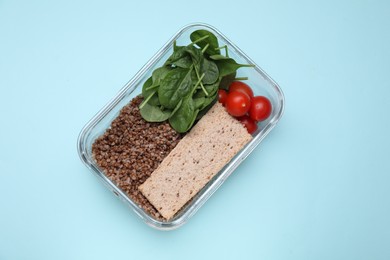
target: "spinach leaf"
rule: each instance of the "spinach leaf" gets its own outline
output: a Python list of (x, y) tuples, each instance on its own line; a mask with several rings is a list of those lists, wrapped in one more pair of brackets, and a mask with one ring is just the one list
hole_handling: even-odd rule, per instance
[(228, 90), (231, 83), (235, 80), (236, 76), (236, 71), (232, 73), (227, 75), (220, 78), (220, 81), (219, 88), (226, 90)]
[[(196, 94), (197, 97), (204, 96), (205, 96), (205, 94), (203, 90), (201, 89), (202, 85), (204, 88), (202, 81), (204, 80), (202, 80), (194, 91), (193, 96)], [(192, 77), (192, 81), (196, 83), (200, 80), (199, 79), (202, 75), (199, 75), (199, 78), (196, 72), (196, 70), (194, 70), (191, 76)], [(198, 73), (200, 74), (200, 72)]]
[(192, 120), (190, 124), (190, 128), (188, 130), (192, 127), (197, 119), (197, 116), (200, 110), (198, 109), (196, 109), (193, 115), (193, 116)]
[(210, 55), (210, 56), (209, 58), (213, 60), (226, 60), (231, 58), (218, 54), (215, 55)]
[(217, 37), (212, 33), (206, 30), (199, 30), (192, 32), (190, 36), (191, 41), (194, 42), (203, 37), (207, 35), (208, 37), (198, 42), (196, 42), (196, 45), (203, 49), (208, 43), (209, 45), (205, 52), (210, 55), (220, 54), (220, 50), (216, 48), (220, 47), (219, 46)]
[(176, 46), (176, 51), (175, 49), (173, 53), (167, 60), (164, 65), (174, 65), (181, 68), (190, 68), (193, 64), (199, 68), (200, 68), (202, 59), (203, 57), (203, 53), (197, 48), (191, 45), (189, 46)]
[(185, 50), (186, 50), (186, 46), (176, 46), (174, 49), (173, 53), (171, 55), (164, 64), (165, 65), (170, 65), (182, 58), (186, 56), (187, 54)]
[[(145, 82), (142, 89), (142, 96), (145, 98), (149, 97), (154, 91), (155, 93), (155, 89), (149, 89), (147, 88), (151, 87), (153, 82), (152, 77), (149, 77)], [(155, 94), (149, 99), (148, 103), (152, 105), (159, 105), (160, 103), (157, 95)]]
[(149, 102), (145, 104), (144, 105), (140, 110), (141, 115), (146, 121), (151, 122), (161, 122), (167, 120), (170, 116), (172, 112), (172, 111), (167, 109), (163, 110), (160, 109), (160, 107), (149, 104)]
[(184, 98), (181, 106), (180, 107), (173, 116), (169, 118), (169, 122), (172, 127), (179, 133), (183, 133), (189, 130), (193, 124), (195, 111), (194, 104), (192, 97), (189, 95)]
[(150, 85), (151, 87), (153, 82), (152, 77), (149, 77), (144, 83), (142, 89), (142, 95), (145, 99), (150, 94), (155, 91), (153, 90), (148, 90), (146, 89), (150, 87)]
[(204, 106), (203, 109), (200, 110), (198, 114), (196, 119), (199, 119), (205, 115), (208, 111), (217, 101), (217, 100), (215, 97), (213, 101), (213, 99), (208, 99), (208, 101), (211, 101), (208, 105)]
[[(197, 119), (201, 118), (211, 107), (218, 100), (218, 88), (226, 89), (236, 77), (236, 71), (241, 67), (250, 67), (253, 65), (239, 64), (233, 59), (228, 57), (228, 53), (227, 46), (219, 48), (217, 37), (211, 32), (204, 30), (197, 30), (190, 35), (192, 43), (186, 46), (177, 46), (175, 41), (173, 45), (173, 52), (163, 66), (153, 71), (152, 76), (145, 81), (142, 90), (144, 101), (140, 106), (141, 115), (146, 121), (153, 122), (159, 122), (168, 120), (172, 127), (178, 132), (183, 133), (189, 130)], [(225, 48), (226, 56), (221, 55), (221, 48)]]
[(235, 72), (241, 67), (252, 67), (255, 65), (243, 64), (238, 64), (234, 59), (230, 58), (222, 60), (215, 60), (216, 65), (218, 66), (219, 72), (221, 77), (231, 74)]
[(202, 107), (205, 101), (205, 96), (197, 97), (194, 96), (193, 102), (194, 100), (194, 105), (195, 109), (198, 109)]
[(154, 70), (152, 74), (153, 86), (157, 86), (159, 85), (161, 80), (165, 77), (167, 73), (171, 71), (172, 69), (166, 66), (164, 66), (159, 68), (158, 68)]
[(212, 95), (208, 97), (206, 97), (201, 107), (199, 108), (202, 110), (208, 106), (210, 104), (217, 100), (218, 92), (217, 92)]
[(212, 61), (207, 60), (209, 59), (203, 58), (203, 62), (201, 68), (201, 74), (204, 73), (205, 73), (205, 75), (202, 81), (203, 81), (204, 84), (211, 84), (217, 81), (217, 80), (219, 76), (219, 71), (217, 65)]
[(206, 97), (206, 96), (203, 90), (201, 89), (197, 89), (195, 93), (193, 95), (193, 99), (201, 98), (202, 97)]
[(185, 50), (190, 56), (194, 65), (199, 72), (200, 70), (202, 65), (203, 59), (203, 54), (200, 49), (197, 48), (191, 45), (192, 46), (186, 46), (186, 48)]
[(198, 81), (198, 77), (196, 73), (196, 70), (192, 70), (191, 76), (192, 82), (196, 82), (195, 83)]
[(191, 91), (192, 83), (191, 75), (192, 69), (177, 68), (170, 71), (164, 78), (161, 82), (160, 86), (158, 90), (158, 95), (160, 103), (165, 107), (169, 109), (174, 109), (179, 102), (183, 98)]
[(220, 83), (219, 81), (216, 82), (212, 84), (206, 85), (204, 85), (204, 86), (208, 94), (208, 96), (212, 96), (218, 91)]
[(190, 55), (187, 55), (183, 57), (172, 63), (174, 65), (177, 67), (183, 68), (187, 68), (187, 69), (191, 67), (193, 63)]
[(180, 107), (181, 107), (182, 103), (183, 100), (180, 100), (178, 104), (176, 106), (172, 112), (170, 116), (171, 117), (175, 114)]
[(176, 51), (178, 48), (176, 40), (174, 40), (173, 45), (173, 51)]

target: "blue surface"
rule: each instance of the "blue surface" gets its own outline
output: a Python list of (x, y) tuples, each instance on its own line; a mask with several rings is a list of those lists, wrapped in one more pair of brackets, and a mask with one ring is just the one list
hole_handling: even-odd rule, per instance
[[(164, 1), (160, 3), (120, 1), (0, 1), (0, 109), (1, 113), (0, 152), (0, 259), (266, 259), (390, 259), (390, 159), (390, 76), (390, 5), (388, 1), (324, 1), (320, 3), (296, 1), (241, 1), (231, 5), (224, 1), (198, 1), (191, 3)], [(130, 210), (110, 193), (80, 162), (76, 149), (76, 139), (83, 125), (104, 105), (178, 29), (189, 23), (200, 21), (213, 25), (234, 42), (280, 84), (286, 96), (286, 111), (280, 123), (219, 190), (186, 225), (172, 232), (161, 232), (148, 227)]]

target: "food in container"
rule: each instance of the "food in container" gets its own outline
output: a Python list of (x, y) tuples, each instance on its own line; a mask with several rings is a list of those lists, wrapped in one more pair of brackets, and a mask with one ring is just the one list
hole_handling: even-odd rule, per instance
[[(257, 66), (231, 42), (213, 27), (203, 24), (194, 24), (185, 27), (176, 34), (136, 75), (107, 106), (100, 111), (83, 129), (79, 137), (79, 154), (85, 164), (120, 198), (133, 209), (147, 224), (163, 230), (175, 228), (185, 223), (232, 172), (238, 165), (260, 142), (275, 125), (281, 116), (283, 111), (284, 97), (279, 87)], [(141, 191), (136, 189), (143, 183), (153, 183), (154, 178), (150, 171), (154, 168), (158, 168), (164, 158), (170, 158), (169, 154), (175, 150), (174, 146), (180, 147), (180, 140), (186, 141), (187, 135), (182, 139), (182, 133), (172, 132), (172, 127), (165, 122), (147, 122), (148, 128), (160, 133), (162, 139), (167, 138), (161, 146), (168, 149), (154, 150), (150, 147), (151, 153), (146, 157), (141, 153), (133, 157), (150, 161), (143, 166), (150, 167), (149, 174), (137, 175), (137, 169), (131, 169), (135, 162), (126, 161), (126, 153), (137, 153), (136, 149), (123, 152), (124, 146), (116, 146), (116, 154), (109, 154), (113, 157), (108, 159), (108, 164), (113, 160), (115, 164), (119, 161), (123, 162), (111, 171), (102, 169), (98, 161), (104, 157), (104, 149), (112, 149), (109, 145), (129, 141), (125, 138), (132, 139), (131, 135), (126, 137), (129, 125), (140, 126), (140, 117), (134, 114), (142, 101), (136, 96), (141, 95), (143, 87), (154, 71), (164, 65), (165, 61), (172, 55), (172, 48), (186, 44), (191, 33), (200, 30), (207, 30), (217, 37), (220, 45), (226, 45), (231, 56), (241, 64), (249, 64), (255, 67), (238, 70), (237, 77), (248, 77), (247, 83), (251, 86), (255, 94), (267, 96), (272, 104), (272, 112), (266, 120), (259, 123), (259, 128), (248, 139), (229, 160), (212, 174), (206, 177), (211, 179), (192, 190), (193, 196), (189, 196), (190, 190), (186, 189), (187, 196), (173, 212), (167, 215), (158, 211), (155, 206), (152, 213), (141, 206), (145, 200)], [(93, 154), (93, 144), (103, 140), (104, 142), (100, 146), (100, 159)], [(118, 171), (127, 167), (131, 172), (126, 177), (114, 174)], [(218, 110), (224, 107), (210, 103), (210, 108)], [(111, 129), (122, 130), (121, 134), (110, 133)], [(142, 128), (137, 128), (142, 137)], [(126, 186), (126, 182), (130, 185), (134, 184), (132, 188)], [(159, 154), (149, 155), (158, 150)], [(144, 140), (146, 145), (154, 145)], [(138, 132), (130, 131), (133, 135)], [(238, 123), (241, 129), (245, 129)], [(165, 137), (163, 133), (169, 133)], [(148, 97), (144, 97), (143, 102)], [(170, 109), (175, 109), (173, 105)], [(133, 193), (129, 194), (130, 189)], [(196, 124), (193, 129), (197, 128)]]

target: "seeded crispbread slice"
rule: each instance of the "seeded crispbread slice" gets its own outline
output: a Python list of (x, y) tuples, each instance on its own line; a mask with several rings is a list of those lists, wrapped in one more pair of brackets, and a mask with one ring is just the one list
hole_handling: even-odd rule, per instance
[(220, 171), (252, 138), (252, 137), (241, 123), (227, 113), (222, 105), (217, 102), (199, 121), (168, 155), (151, 175), (139, 188), (142, 193), (161, 214), (164, 218), (169, 219), (173, 217), (194, 195), (206, 185), (208, 181)]

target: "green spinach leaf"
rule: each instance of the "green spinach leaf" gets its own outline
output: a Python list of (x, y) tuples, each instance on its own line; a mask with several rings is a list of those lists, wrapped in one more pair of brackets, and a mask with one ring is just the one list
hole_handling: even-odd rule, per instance
[[(253, 65), (239, 64), (233, 59), (228, 57), (227, 45), (219, 48), (217, 37), (212, 33), (206, 30), (197, 30), (190, 35), (192, 43), (186, 46), (177, 46), (175, 41), (173, 45), (173, 52), (169, 57), (162, 67), (158, 68), (153, 72), (151, 77), (146, 80), (142, 89), (142, 94), (144, 98), (144, 102), (140, 105), (141, 116), (147, 121), (152, 122), (159, 122), (168, 120), (172, 127), (178, 132), (183, 133), (189, 130), (197, 119), (201, 118), (211, 107), (218, 100), (218, 88), (226, 89), (236, 77), (236, 71), (241, 67), (250, 67)], [(226, 57), (220, 54), (223, 47), (226, 52)]]
[(244, 67), (252, 67), (255, 65), (243, 64), (238, 64), (234, 59), (230, 58), (222, 60), (215, 60), (216, 65), (218, 66), (219, 72), (221, 77), (231, 74), (237, 71), (239, 68)]
[(217, 101), (216, 95), (214, 99), (211, 98), (207, 100), (209, 104), (202, 107), (204, 108), (200, 110), (197, 116), (197, 119), (199, 119), (205, 115), (208, 111)]
[[(149, 97), (154, 91), (155, 93), (155, 89), (149, 89), (147, 88), (151, 87), (153, 82), (152, 77), (149, 77), (145, 82), (142, 89), (142, 96), (145, 98)], [(155, 94), (149, 99), (148, 103), (152, 105), (158, 105), (160, 104), (158, 96)]]
[(165, 65), (170, 65), (182, 58), (186, 56), (187, 54), (185, 50), (186, 50), (186, 46), (176, 46), (172, 54), (171, 55), (164, 64)]
[(168, 119), (170, 116), (172, 112), (172, 111), (167, 109), (161, 110), (160, 107), (149, 104), (149, 102), (145, 104), (144, 105), (140, 110), (141, 115), (146, 121), (151, 122), (162, 122)]
[(219, 71), (217, 66), (214, 62), (204, 58), (203, 61), (201, 69), (201, 74), (204, 73), (205, 75), (202, 81), (203, 81), (204, 84), (210, 84), (215, 83), (218, 79), (219, 75)]
[(194, 118), (195, 111), (194, 104), (193, 100), (191, 96), (188, 96), (183, 99), (182, 105), (180, 107), (173, 116), (169, 118), (169, 122), (172, 127), (179, 133), (183, 133), (187, 131), (191, 128)]
[(183, 98), (191, 91), (192, 83), (191, 75), (192, 69), (177, 68), (170, 71), (164, 78), (161, 82), (160, 86), (158, 90), (158, 95), (160, 103), (165, 107), (169, 109), (174, 109), (181, 99)]
[(236, 76), (236, 71), (232, 73), (222, 77), (220, 77), (220, 81), (219, 88), (226, 90), (228, 90), (231, 83), (235, 80)]
[(195, 97), (195, 96), (193, 97), (194, 105), (195, 109), (199, 109), (199, 108), (203, 107), (203, 105), (205, 101), (205, 96)]
[(208, 94), (208, 96), (212, 96), (218, 91), (220, 83), (219, 81), (216, 82), (212, 84), (206, 85), (204, 85), (204, 86)]
[(210, 56), (209, 58), (213, 60), (226, 60), (231, 58), (218, 54), (214, 54), (216, 55), (210, 55)]
[(190, 56), (194, 65), (199, 72), (200, 70), (202, 65), (203, 59), (203, 54), (200, 49), (197, 48), (191, 45), (192, 46), (186, 46), (186, 48), (185, 50)]
[(187, 69), (191, 67), (193, 64), (192, 60), (190, 55), (186, 55), (184, 56), (176, 61), (175, 60), (172, 64), (176, 66), (177, 67), (183, 68), (187, 68)]
[(165, 77), (167, 73), (171, 71), (172, 69), (166, 66), (162, 66), (154, 70), (152, 74), (153, 86), (158, 86), (163, 78)]
[(209, 45), (205, 52), (209, 55), (221, 54), (219, 49), (217, 49), (219, 46), (217, 37), (212, 33), (206, 30), (198, 30), (193, 32), (192, 32), (190, 36), (191, 41), (194, 42), (203, 37), (207, 35), (208, 37), (205, 39), (198, 42), (196, 42), (196, 45), (200, 47), (202, 50), (208, 43)]
[(178, 104), (176, 106), (172, 112), (170, 116), (171, 118), (177, 111), (178, 109), (179, 111), (180, 106), (181, 108), (182, 102), (184, 100), (180, 100)]
[(217, 92), (212, 95), (208, 97), (206, 97), (204, 101), (202, 106), (199, 108), (202, 110), (212, 103), (217, 100), (218, 92)]

